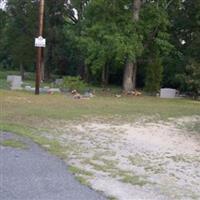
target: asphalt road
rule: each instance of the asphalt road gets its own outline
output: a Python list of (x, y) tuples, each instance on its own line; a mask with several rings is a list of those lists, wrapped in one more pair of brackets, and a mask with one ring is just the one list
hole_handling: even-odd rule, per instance
[[(105, 200), (106, 198), (102, 195), (92, 190), (87, 187), (82, 185), (77, 181), (74, 178), (67, 170), (66, 164), (58, 158), (51, 155), (27, 139), (21, 138), (19, 139), (24, 141), (29, 147), (27, 150), (18, 149), (14, 148), (0, 146), (0, 200)], [(9, 133), (2, 133), (0, 136), (2, 140), (9, 138), (19, 138), (19, 137)]]

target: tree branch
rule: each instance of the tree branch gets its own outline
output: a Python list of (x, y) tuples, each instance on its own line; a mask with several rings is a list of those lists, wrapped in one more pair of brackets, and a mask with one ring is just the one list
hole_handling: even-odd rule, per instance
[(168, 8), (173, 1), (174, 0), (169, 0), (169, 2), (165, 5), (165, 9), (169, 9)]

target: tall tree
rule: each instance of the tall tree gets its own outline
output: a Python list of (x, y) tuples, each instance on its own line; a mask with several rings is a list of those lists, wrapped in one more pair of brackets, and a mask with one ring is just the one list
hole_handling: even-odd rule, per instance
[(66, 22), (67, 22), (64, 27), (65, 28), (66, 46), (68, 50), (67, 54), (70, 59), (68, 63), (71, 67), (70, 67), (72, 70), (72, 74), (75, 74), (80, 76), (87, 81), (89, 77), (87, 65), (85, 65), (85, 49), (80, 43), (80, 39), (83, 33), (84, 29), (83, 24), (85, 20), (85, 16), (84, 18), (86, 8), (87, 8), (89, 0), (72, 0), (67, 2), (65, 5), (67, 15)]
[(66, 52), (64, 44), (64, 37), (63, 28), (65, 21), (65, 10), (64, 8), (65, 0), (53, 0), (49, 1), (45, 1), (45, 31), (44, 36), (46, 37), (47, 41), (47, 45), (45, 49), (45, 78), (46, 80), (50, 79), (50, 73), (54, 73), (59, 71), (59, 68), (63, 67), (64, 64), (65, 66), (66, 58)]
[[(123, 89), (126, 91), (130, 91), (134, 89), (135, 89), (136, 85), (136, 81), (137, 65), (137, 55), (134, 56), (134, 58), (129, 57), (129, 55), (127, 55), (126, 65), (125, 67), (123, 81)], [(142, 4), (142, 0), (133, 0), (132, 5), (132, 16), (133, 26), (135, 26), (136, 27), (135, 30), (137, 33), (137, 25), (139, 20), (140, 12)]]
[(7, 43), (6, 38), (6, 34), (7, 20), (7, 16), (6, 12), (0, 9), (0, 66), (3, 65), (4, 65), (4, 68), (8, 63), (7, 64), (8, 60), (6, 55), (7, 55), (6, 41)]
[(29, 70), (34, 67), (33, 62), (34, 64), (35, 58), (35, 50), (33, 42), (34, 36), (35, 38), (36, 28), (37, 27), (36, 23), (37, 17), (36, 19), (37, 13), (37, 3), (33, 1), (25, 0), (9, 0), (7, 1), (6, 12), (8, 13), (9, 19), (7, 30), (7, 34), (9, 39), (8, 47), (9, 46), (11, 56), (15, 65), (19, 67), (23, 75), (24, 68), (28, 69)]
[(200, 2), (197, 0), (192, 1), (186, 0), (181, 2), (177, 7), (172, 7), (170, 14), (172, 21), (172, 26), (171, 33), (173, 42), (178, 52), (177, 56), (173, 54), (169, 56), (167, 60), (170, 63), (167, 69), (165, 69), (165, 74), (169, 76), (166, 77), (167, 83), (164, 84), (171, 84), (171, 86), (179, 89), (186, 92), (190, 91), (191, 95), (198, 96), (200, 92), (199, 80), (200, 80), (199, 72), (200, 56), (199, 58), (200, 48), (200, 13)]
[(143, 55), (147, 53), (150, 58), (151, 54), (149, 50), (151, 46), (156, 47), (161, 57), (164, 52), (164, 54), (173, 48), (169, 41), (169, 33), (168, 35), (170, 23), (168, 16), (168, 10), (169, 6), (174, 2), (170, 0), (158, 0), (154, 1), (148, 0), (144, 1), (140, 0), (134, 0), (132, 3), (132, 12), (133, 18), (132, 16), (133, 25), (135, 28), (135, 32), (142, 37), (141, 43), (142, 41), (142, 52), (140, 55), (136, 54), (135, 57), (130, 57), (127, 59), (127, 63), (125, 67), (124, 74), (123, 86), (124, 90), (131, 90), (135, 89), (136, 85), (136, 79), (138, 63), (138, 58)]

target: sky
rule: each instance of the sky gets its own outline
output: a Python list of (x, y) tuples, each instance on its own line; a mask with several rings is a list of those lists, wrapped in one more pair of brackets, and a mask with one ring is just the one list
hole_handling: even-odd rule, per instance
[(5, 2), (7, 1), (4, 0), (0, 0), (0, 9), (4, 9), (6, 4)]

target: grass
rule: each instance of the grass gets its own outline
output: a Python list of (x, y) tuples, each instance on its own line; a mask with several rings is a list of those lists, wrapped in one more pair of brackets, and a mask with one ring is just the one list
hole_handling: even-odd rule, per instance
[(74, 166), (69, 166), (69, 170), (72, 174), (77, 175), (81, 175), (90, 176), (94, 175), (92, 173), (84, 170), (76, 167)]
[(0, 79), (0, 89), (9, 89), (9, 83), (5, 80), (7, 79)]
[(86, 180), (87, 179), (81, 176), (75, 176), (76, 180), (80, 182), (81, 184), (86, 186), (89, 187), (90, 187), (90, 183)]
[[(21, 76), (21, 74), (19, 70), (15, 71), (17, 70), (8, 70), (10, 71), (3, 69), (1, 69), (0, 72), (0, 79), (5, 80), (6, 80), (8, 75), (16, 75)], [(30, 81), (34, 81), (35, 79), (35, 72), (25, 72), (24, 76), (26, 80)], [(56, 74), (55, 76), (54, 74), (53, 76), (57, 78)]]
[(92, 119), (104, 120), (105, 122), (114, 121), (125, 121), (123, 122), (133, 121), (138, 118), (144, 117), (145, 119), (149, 117), (150, 120), (166, 120), (170, 117), (171, 118), (186, 116), (199, 115), (200, 111), (200, 102), (196, 101), (181, 99), (176, 99), (170, 100), (151, 97), (124, 97), (119, 99), (112, 96), (98, 96), (89, 100), (75, 100), (60, 94), (50, 95), (45, 94), (39, 96), (29, 93), (21, 91), (14, 91), (0, 90), (0, 130), (10, 131), (30, 138), (35, 142), (43, 146), (51, 152), (62, 157), (66, 157), (66, 147), (64, 148), (60, 146), (59, 142), (53, 140), (49, 140), (39, 134), (42, 130), (46, 129), (47, 133), (51, 131), (51, 124), (65, 120), (65, 121), (74, 120), (84, 121)]
[(122, 182), (127, 183), (134, 185), (137, 185), (142, 187), (143, 186), (149, 183), (150, 182), (148, 182), (144, 180), (142, 180), (140, 176), (132, 175), (125, 175), (121, 180)]
[(10, 71), (4, 70), (0, 70), (0, 79), (2, 79), (6, 80), (7, 76), (10, 75), (20, 75), (20, 72), (18, 71)]
[(87, 186), (90, 187), (90, 185), (86, 178), (86, 177), (90, 177), (94, 175), (92, 173), (79, 168), (74, 166), (69, 166), (69, 168), (68, 168), (70, 172), (74, 175), (75, 175), (76, 180), (77, 180), (82, 184)]
[(44, 148), (53, 154), (58, 156), (61, 158), (66, 158), (66, 154), (63, 152), (65, 152), (64, 148), (60, 146), (60, 145), (57, 141), (53, 140), (50, 140), (40, 135), (37, 130), (32, 128), (14, 124), (4, 123), (1, 122), (0, 125), (0, 130), (5, 131), (11, 132), (21, 136), (30, 138), (31, 139), (36, 143)]
[(165, 120), (172, 117), (178, 117), (195, 115), (199, 115), (200, 111), (200, 102), (182, 99), (176, 99), (170, 100), (151, 97), (124, 97), (119, 99), (114, 97), (106, 96), (98, 96), (89, 100), (75, 100), (59, 94), (53, 95), (44, 95), (36, 96), (30, 93), (0, 90), (1, 120), (1, 121), (20, 124), (37, 128), (45, 120), (53, 119), (54, 120), (76, 120), (74, 119), (84, 120), (96, 117), (100, 118), (104, 118), (112, 120), (117, 118), (124, 121), (133, 120), (138, 117), (155, 116), (159, 119), (163, 119)]
[(46, 148), (53, 153), (62, 157), (66, 157), (66, 148), (61, 147), (57, 141), (53, 140), (49, 140), (41, 136), (40, 132), (46, 129), (47, 132), (51, 132), (51, 125), (57, 122), (73, 120), (86, 121), (92, 119), (104, 120), (104, 122), (115, 121), (125, 121), (123, 122), (133, 121), (138, 118), (148, 118), (155, 121), (160, 119), (165, 120), (169, 118), (173, 118), (185, 116), (199, 115), (200, 111), (200, 102), (196, 101), (181, 99), (162, 99), (154, 97), (128, 97), (116, 98), (113, 96), (107, 96), (97, 95), (97, 97), (87, 100), (75, 100), (64, 95), (60, 94), (51, 95), (45, 94), (39, 96), (29, 93), (21, 91), (14, 91), (0, 90), (0, 130), (10, 131), (30, 138), (35, 142)]
[(188, 130), (188, 131), (192, 131), (200, 133), (200, 125), (199, 121), (195, 121), (197, 122), (194, 122), (190, 123), (192, 122), (186, 123), (183, 125), (178, 127), (182, 127)]
[(21, 141), (12, 139), (6, 139), (8, 140), (4, 140), (0, 142), (0, 145), (7, 147), (18, 148), (23, 149), (27, 149), (27, 145)]
[(146, 177), (139, 176), (133, 173), (134, 172), (124, 171), (122, 170), (118, 172), (118, 176), (120, 177), (120, 181), (121, 181), (125, 183), (129, 183), (129, 184), (141, 186), (141, 187), (147, 184), (153, 184), (153, 183), (147, 180), (146, 181)]
[(194, 163), (195, 162), (200, 163), (200, 157), (198, 156), (191, 156), (182, 154), (178, 154), (180, 155), (172, 156), (167, 157), (171, 159), (175, 162), (181, 162)]
[(129, 156), (129, 159), (132, 165), (140, 167), (144, 167), (145, 168), (143, 169), (149, 173), (151, 172), (155, 174), (163, 173), (164, 172), (164, 168), (163, 168), (162, 164), (158, 163), (153, 163), (149, 160), (143, 158), (142, 155), (136, 154), (133, 156)]
[(112, 196), (110, 196), (109, 195), (108, 200), (116, 200), (118, 199)]

